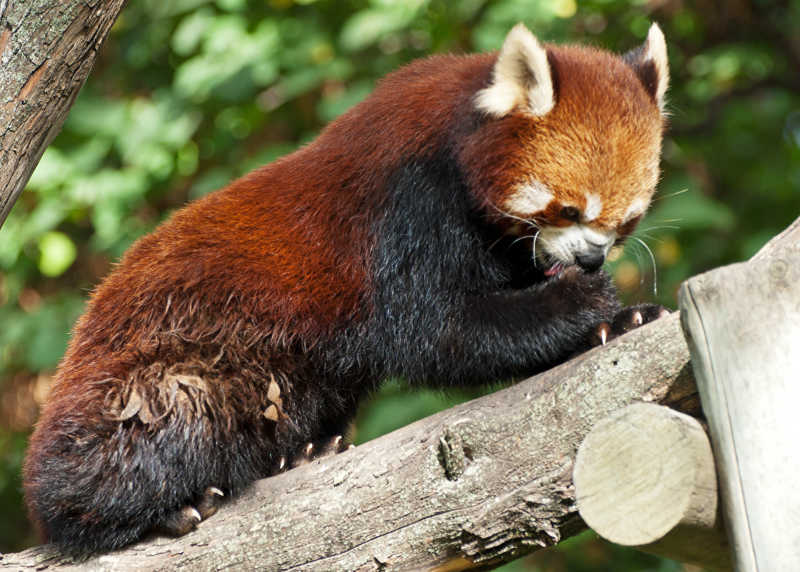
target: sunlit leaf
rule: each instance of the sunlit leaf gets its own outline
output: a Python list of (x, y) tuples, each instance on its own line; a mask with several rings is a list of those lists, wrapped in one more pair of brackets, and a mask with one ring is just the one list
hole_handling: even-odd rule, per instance
[(46, 276), (52, 277), (59, 276), (70, 267), (75, 260), (77, 253), (77, 249), (74, 243), (66, 234), (56, 231), (49, 231), (40, 237), (38, 243), (40, 255), (38, 264), (40, 272)]
[(177, 53), (184, 56), (196, 51), (204, 39), (209, 29), (213, 26), (214, 18), (213, 10), (208, 9), (202, 9), (191, 13), (181, 20), (172, 36), (171, 43), (172, 48)]

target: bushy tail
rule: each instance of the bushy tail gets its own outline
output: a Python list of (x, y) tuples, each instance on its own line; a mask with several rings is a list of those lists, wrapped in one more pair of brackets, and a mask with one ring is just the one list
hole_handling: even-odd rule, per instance
[(183, 507), (196, 501), (210, 484), (224, 489), (230, 487), (230, 472), (223, 466), (226, 460), (220, 453), (219, 441), (212, 450), (213, 439), (205, 433), (203, 423), (187, 424), (186, 420), (169, 422), (154, 431), (135, 420), (117, 422), (105, 433), (61, 418), (44, 430), (40, 425), (32, 438), (24, 470), (25, 495), (29, 513), (45, 541), (54, 543), (65, 553), (79, 555), (116, 549), (136, 541), (149, 531), (158, 528)]

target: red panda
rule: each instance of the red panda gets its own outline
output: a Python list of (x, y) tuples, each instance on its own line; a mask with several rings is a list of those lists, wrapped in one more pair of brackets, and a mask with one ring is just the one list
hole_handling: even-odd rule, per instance
[(340, 440), (361, 399), (391, 375), (434, 386), (471, 385), (532, 375), (588, 347), (592, 335), (616, 335), (665, 312), (657, 305), (622, 308), (608, 277), (600, 268), (611, 246), (630, 234), (648, 206), (657, 182), (668, 76), (664, 36), (655, 24), (641, 47), (622, 57), (591, 48), (542, 44), (521, 24), (510, 31), (499, 54), (436, 56), (413, 63), (385, 77), (370, 97), (330, 124), (313, 143), (178, 211), (152, 234), (137, 241), (94, 293), (77, 325), (31, 440), (24, 468), (24, 487), (30, 515), (45, 537), (70, 553), (118, 549), (154, 529), (183, 534), (216, 510), (217, 500), (321, 448), (341, 449)]

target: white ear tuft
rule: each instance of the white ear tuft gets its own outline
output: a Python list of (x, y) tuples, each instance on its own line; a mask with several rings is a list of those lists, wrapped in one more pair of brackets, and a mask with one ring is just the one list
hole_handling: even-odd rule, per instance
[(666, 42), (662, 32), (657, 24), (653, 23), (650, 28), (644, 44), (626, 54), (624, 58), (636, 73), (647, 91), (653, 97), (659, 108), (663, 113), (665, 102), (665, 95), (668, 87), (669, 77)]
[(660, 109), (663, 109), (666, 93), (669, 81), (669, 76), (667, 50), (665, 38), (659, 26), (655, 22), (650, 27), (645, 44), (645, 61), (650, 60), (654, 63), (657, 73), (658, 78), (655, 93), (655, 97)]
[(507, 35), (494, 67), (491, 85), (476, 94), (476, 107), (491, 115), (502, 117), (518, 106), (532, 115), (541, 116), (549, 112), (555, 104), (552, 78), (546, 51), (531, 32), (522, 24), (517, 24)]

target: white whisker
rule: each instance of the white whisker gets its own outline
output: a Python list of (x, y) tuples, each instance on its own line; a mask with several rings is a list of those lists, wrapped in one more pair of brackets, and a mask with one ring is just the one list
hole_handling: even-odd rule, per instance
[(637, 231), (636, 236), (650, 241), (654, 241), (660, 244), (666, 243), (664, 238), (659, 238), (658, 236), (652, 235), (648, 233), (640, 232)]
[(673, 197), (684, 193), (689, 191), (688, 187), (681, 190), (668, 194), (664, 195), (660, 195), (654, 198), (653, 201), (656, 201), (664, 199)]
[(512, 241), (510, 245), (508, 246), (512, 246), (518, 242), (522, 240), (532, 238), (535, 240), (536, 235), (537, 236), (538, 232), (530, 235), (524, 235), (519, 237)]
[(681, 228), (676, 225), (655, 225), (657, 226), (652, 226), (639, 229), (637, 233), (645, 232), (655, 230), (667, 229), (672, 230), (678, 230)]
[(640, 280), (639, 282), (639, 286), (643, 286), (644, 282), (645, 273), (642, 271), (643, 265), (641, 253), (641, 249), (639, 244), (633, 244), (636, 248), (633, 249), (633, 255), (636, 259), (636, 264), (639, 271)]
[(500, 236), (493, 242), (489, 245), (488, 250), (491, 251), (496, 245), (502, 241), (504, 237), (502, 236)]
[(648, 245), (641, 239), (635, 236), (630, 237), (635, 240), (644, 247), (644, 248), (649, 255), (651, 260), (653, 271), (653, 295), (657, 297), (657, 270), (655, 257), (652, 251)]

